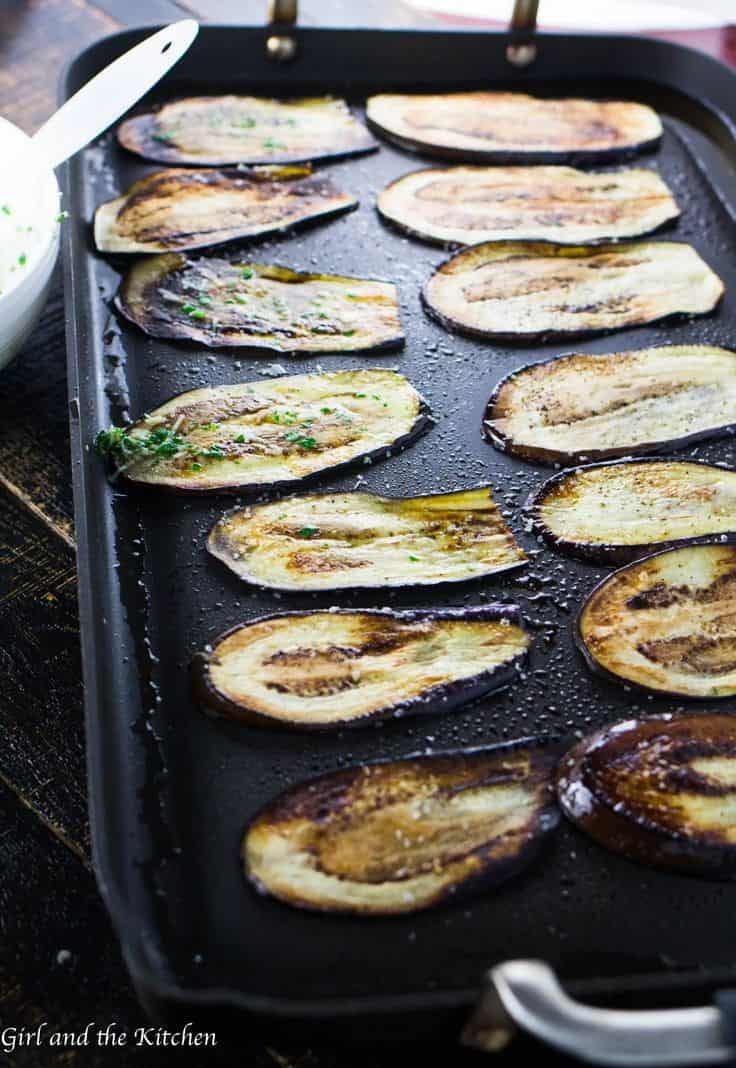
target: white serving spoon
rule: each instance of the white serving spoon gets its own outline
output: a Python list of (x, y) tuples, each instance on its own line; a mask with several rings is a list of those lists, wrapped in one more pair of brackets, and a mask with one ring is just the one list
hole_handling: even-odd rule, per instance
[(54, 113), (32, 138), (34, 144), (53, 169), (72, 156), (118, 119), (164, 76), (187, 51), (197, 35), (200, 26), (194, 19), (185, 19), (172, 24), (152, 35), (122, 55), (89, 81)]

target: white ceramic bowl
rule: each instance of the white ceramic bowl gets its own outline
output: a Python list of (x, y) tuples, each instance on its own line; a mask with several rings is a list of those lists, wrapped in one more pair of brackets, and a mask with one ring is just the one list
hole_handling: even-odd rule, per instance
[[(4, 230), (0, 232), (3, 250), (15, 261), (11, 270), (7, 270), (8, 258), (0, 267), (0, 370), (15, 356), (37, 323), (46, 301), (59, 246), (59, 216), (60, 193), (54, 173), (40, 155), (29, 137), (7, 120), (0, 118), (0, 208)], [(21, 223), (30, 225), (27, 242), (23, 238)], [(11, 227), (18, 231), (8, 239)], [(21, 256), (25, 259), (22, 268), (19, 261)]]

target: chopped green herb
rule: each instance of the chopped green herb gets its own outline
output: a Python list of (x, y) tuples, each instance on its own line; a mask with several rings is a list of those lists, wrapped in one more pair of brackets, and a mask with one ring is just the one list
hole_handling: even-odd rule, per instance
[(243, 117), (235, 120), (234, 125), (239, 127), (248, 129), (253, 128), (256, 124), (256, 120), (248, 116)]
[(234, 439), (236, 443), (241, 444), (245, 443), (245, 438), (244, 434), (240, 434)]
[(419, 558), (418, 557), (411, 554), (409, 554), (409, 560), (413, 562), (418, 562)]
[(194, 462), (191, 466), (191, 470), (195, 472), (201, 471), (202, 469), (202, 465), (198, 463)]
[(27, 257), (25, 253), (21, 253), (18, 257), (18, 264), (21, 266), (25, 266), (27, 262)]
[(262, 146), (267, 149), (276, 150), (280, 149), (285, 150), (288, 146), (281, 142), (275, 140), (271, 138), (268, 138), (262, 141)]
[(3, 204), (1, 209), (4, 214), (9, 216), (12, 214), (12, 210), (8, 204)]
[(60, 223), (69, 217), (69, 212), (66, 210), (62, 210), (56, 217), (56, 223)]
[(247, 280), (253, 277), (253, 271), (250, 267), (246, 267), (241, 270), (241, 277)]
[(351, 330), (347, 330), (343, 331), (343, 336), (352, 336), (356, 333), (355, 329), (349, 329)]
[(298, 431), (292, 431), (286, 434), (286, 440), (297, 445), (306, 450), (316, 449), (317, 444), (316, 439), (308, 436), (304, 436)]
[(307, 539), (311, 538), (318, 534), (319, 532), (318, 528), (305, 526), (301, 528), (298, 532), (298, 536), (302, 538)]
[(174, 136), (174, 132), (156, 132), (151, 135), (153, 140), (159, 143), (167, 144), (172, 140)]
[(367, 397), (367, 393), (359, 393), (357, 392), (352, 395), (356, 398), (363, 398)]
[(322, 407), (320, 410), (322, 414), (323, 414), (327, 415), (332, 413), (333, 409), (332, 409), (328, 407)]

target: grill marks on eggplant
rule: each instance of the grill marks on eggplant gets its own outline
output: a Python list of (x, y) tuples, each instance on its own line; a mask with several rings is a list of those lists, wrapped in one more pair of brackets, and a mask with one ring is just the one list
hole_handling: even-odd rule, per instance
[(649, 242), (571, 246), (531, 241), (506, 241), (478, 244), (454, 255), (437, 269), (425, 287), (423, 297), (427, 310), (446, 327), (484, 338), (518, 341), (603, 333), (647, 323), (675, 315), (705, 314), (713, 309), (723, 293), (723, 283), (690, 245), (673, 242)]
[(195, 390), (175, 397), (127, 428), (104, 432), (97, 439), (128, 481), (193, 492), (210, 492), (240, 488), (253, 490), (293, 484), (324, 471), (337, 469), (362, 457), (384, 456), (388, 449), (403, 447), (431, 425), (427, 406), (404, 376), (389, 370), (371, 369), (288, 376), (266, 382), (254, 382)]
[(254, 347), (288, 353), (331, 352), (389, 349), (402, 346), (405, 338), (400, 324), (396, 286), (386, 282), (300, 272), (281, 267), (208, 258), (193, 261), (175, 253), (143, 258), (124, 277), (116, 302), (123, 314), (152, 337), (182, 339), (213, 347)]
[(99, 207), (95, 215), (95, 242), (100, 251), (116, 253), (163, 252), (170, 250), (189, 250), (274, 232), (306, 221), (329, 217), (356, 207), (357, 200), (339, 189), (326, 174), (312, 174), (311, 167), (259, 167), (251, 171), (172, 169), (146, 176), (133, 184), (125, 194)]
[(530, 646), (517, 607), (491, 605), (473, 609), (410, 612), (329, 610), (275, 615), (237, 627), (215, 640), (212, 650), (195, 661), (195, 685), (201, 701), (212, 712), (258, 725), (288, 727), (306, 730), (363, 726), (377, 719), (422, 713), (447, 712), (514, 680)]
[(247, 828), (241, 852), (247, 878), (260, 891), (300, 908), (371, 915), (405, 914), (435, 905), (456, 895), (493, 889), (531, 864), (558, 820), (551, 782), (556, 753), (532, 738), (518, 742), (456, 754), (421, 756), (338, 771), (290, 789), (264, 808)]
[(410, 233), (437, 243), (471, 244), (512, 238), (574, 243), (637, 236), (651, 232), (680, 214), (676, 203), (666, 184), (655, 172), (643, 169), (593, 175), (571, 167), (460, 167), (415, 171), (391, 183), (378, 197), (377, 207), (382, 216)]
[(577, 353), (527, 367), (503, 379), (489, 401), (484, 424), (486, 437), (496, 447), (535, 462), (570, 464), (681, 447), (698, 440), (721, 436), (736, 425), (736, 354), (728, 350), (705, 346), (685, 345), (600, 355)]
[(578, 640), (591, 666), (624, 681), (661, 693), (692, 698), (717, 698), (736, 695), (736, 544), (697, 544), (665, 551), (624, 567), (598, 586), (586, 601), (578, 618)]
[(736, 471), (700, 462), (660, 460), (641, 460), (589, 466), (565, 472), (548, 480), (535, 495), (529, 506), (535, 530), (549, 544), (567, 554), (597, 561), (623, 563), (663, 547), (716, 535), (736, 536)]
[(320, 590), (365, 587), (418, 585), (465, 580), (519, 566), (527, 559), (506, 526), (488, 488), (411, 498), (389, 498), (362, 492), (301, 496), (240, 509), (223, 517), (210, 532), (208, 549), (243, 579), (256, 584), (284, 590)]
[(292, 163), (362, 154), (378, 147), (364, 126), (354, 118), (344, 100), (327, 97), (313, 97), (282, 101), (263, 97), (226, 95), (183, 98), (164, 105), (155, 111), (139, 114), (124, 121), (118, 128), (118, 140), (123, 147), (147, 159), (172, 164), (202, 164), (206, 165)]
[(558, 775), (558, 794), (562, 809), (569, 818), (606, 848), (647, 864), (692, 873), (732, 879), (736, 873), (736, 715), (698, 714), (633, 720), (612, 725), (581, 741), (560, 764)]
[(368, 99), (366, 113), (370, 125), (391, 141), (426, 154), (475, 162), (499, 163), (601, 161), (626, 157), (634, 152), (655, 148), (662, 135), (662, 122), (651, 108), (637, 103), (578, 99), (543, 99), (520, 93), (478, 91), (440, 94), (381, 94)]

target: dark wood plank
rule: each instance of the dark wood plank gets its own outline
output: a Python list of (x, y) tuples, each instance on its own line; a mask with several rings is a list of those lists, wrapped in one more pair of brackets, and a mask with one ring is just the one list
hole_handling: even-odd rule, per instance
[(54, 110), (58, 77), (65, 63), (85, 45), (118, 28), (119, 22), (84, 0), (5, 0), (0, 6), (0, 112), (28, 132), (34, 132)]
[(0, 693), (0, 729), (4, 741), (0, 749), (0, 776), (38, 817), (81, 858), (86, 858), (88, 848), (81, 680), (77, 613), (75, 560), (72, 547), (19, 497), (0, 484), (0, 668), (4, 680)]

